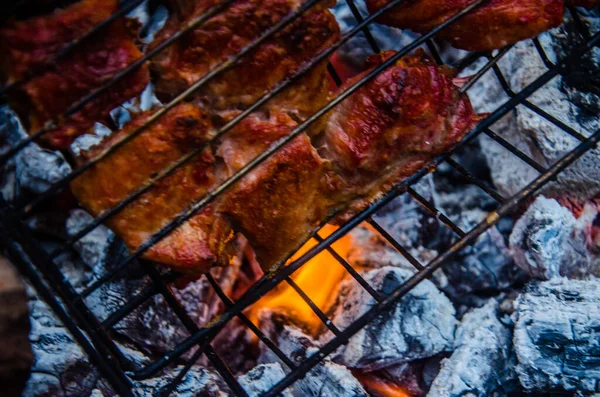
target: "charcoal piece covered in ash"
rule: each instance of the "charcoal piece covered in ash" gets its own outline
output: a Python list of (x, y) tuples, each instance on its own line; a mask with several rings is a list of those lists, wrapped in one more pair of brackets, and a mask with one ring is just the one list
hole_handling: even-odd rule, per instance
[[(35, 143), (31, 143), (17, 153), (13, 159), (17, 186), (13, 187), (14, 191), (10, 196), (14, 196), (19, 195), (21, 187), (33, 193), (40, 194), (47, 190), (50, 186), (70, 173), (71, 168), (61, 153), (57, 151), (53, 151), (42, 149)], [(0, 141), (9, 146), (15, 145), (20, 141), (28, 137), (23, 128), (17, 116), (6, 106), (0, 106)]]
[[(228, 387), (219, 374), (211, 370), (197, 366), (192, 366), (181, 381), (177, 382), (177, 386), (171, 394), (180, 397), (194, 397), (198, 396), (207, 397), (227, 397), (232, 395)], [(152, 396), (156, 396), (160, 395), (175, 377), (184, 367), (175, 367), (161, 374), (161, 377), (143, 381), (136, 385), (135, 394), (140, 397)]]
[(514, 374), (510, 372), (512, 367), (511, 356), (511, 331), (501, 323), (498, 317), (497, 303), (493, 300), (481, 308), (474, 309), (464, 316), (456, 332), (455, 350), (450, 358), (442, 361), (442, 368), (433, 383), (428, 395), (438, 397), (456, 397), (468, 395), (481, 396), (495, 396), (506, 395), (515, 379)]
[(510, 237), (510, 249), (517, 264), (533, 277), (544, 280), (562, 276), (570, 278), (585, 278), (591, 275), (600, 276), (600, 269), (598, 262), (588, 250), (586, 244), (587, 232), (597, 213), (596, 209), (588, 208), (577, 220), (570, 210), (562, 206), (555, 200), (540, 195), (530, 206), (523, 216), (517, 222)]
[(526, 390), (543, 392), (553, 389), (577, 390), (583, 392), (597, 392), (600, 384), (600, 310), (600, 288), (597, 280), (571, 280), (564, 278), (558, 278), (548, 281), (531, 283), (515, 304), (516, 310), (514, 315), (515, 325), (513, 342), (518, 361), (516, 369), (520, 382)]
[[(577, 139), (524, 106), (520, 106), (492, 126), (493, 130), (543, 166), (548, 167), (569, 152), (579, 143)], [(589, 135), (600, 128), (600, 121), (597, 111), (589, 111), (598, 105), (576, 98), (575, 91), (580, 91), (584, 85), (589, 92), (594, 86), (592, 79), (584, 78), (585, 84), (574, 84), (568, 77), (556, 77), (533, 93), (528, 100), (585, 136)], [(600, 194), (600, 148), (590, 151), (559, 175), (556, 182), (548, 183), (541, 191), (547, 195), (569, 195), (582, 201)], [(537, 172), (506, 150), (486, 139), (482, 144), (488, 147), (484, 150), (495, 185), (506, 197), (510, 197), (537, 176)], [(532, 42), (528, 40), (516, 44), (498, 63), (512, 90), (519, 92), (548, 70)], [(578, 36), (572, 18), (567, 15), (566, 24), (542, 34), (539, 38), (550, 60), (554, 61), (579, 46), (566, 38)], [(484, 76), (481, 83), (476, 84), (468, 91), (477, 111), (493, 110), (507, 99), (491, 69)], [(593, 50), (582, 64), (578, 64), (574, 75), (581, 76), (589, 71), (597, 71), (600, 64), (600, 51)], [(600, 27), (600, 17), (590, 15), (585, 19), (594, 32)], [(485, 100), (489, 100), (486, 105), (478, 106)], [(585, 98), (593, 98), (585, 92)]]
[[(455, 310), (449, 299), (435, 287), (431, 281), (424, 280), (399, 301), (391, 310), (382, 314), (352, 337), (346, 345), (340, 348), (334, 357), (334, 361), (341, 363), (353, 368), (372, 370), (433, 356), (444, 351), (451, 351), (453, 344), (456, 325)], [(333, 316), (333, 321), (339, 329), (345, 329), (374, 305), (375, 301), (354, 279), (345, 281), (342, 285), (338, 303)], [(409, 278), (414, 273), (406, 269), (391, 267), (378, 268), (361, 274), (370, 285), (382, 295), (387, 295)]]
[[(238, 378), (239, 383), (250, 397), (257, 397), (261, 394), (266, 392), (270, 389), (285, 377), (285, 373), (282, 367), (279, 363), (271, 363), (269, 364), (261, 364), (257, 366), (244, 375)], [(280, 395), (284, 397), (292, 397), (292, 393), (288, 388)]]
[[(305, 377), (295, 382), (290, 389), (294, 397), (320, 396), (325, 397), (347, 396), (358, 397), (369, 397), (360, 383), (346, 367), (332, 362), (328, 357), (307, 373)], [(286, 318), (276, 313), (267, 313), (263, 312), (260, 316), (261, 327), (269, 338), (274, 341), (280, 350), (297, 365), (301, 363), (309, 357), (317, 352), (317, 342), (305, 334), (298, 328), (289, 324)], [(263, 345), (259, 359), (259, 363), (280, 363), (287, 374), (290, 370), (282, 363), (272, 351)]]

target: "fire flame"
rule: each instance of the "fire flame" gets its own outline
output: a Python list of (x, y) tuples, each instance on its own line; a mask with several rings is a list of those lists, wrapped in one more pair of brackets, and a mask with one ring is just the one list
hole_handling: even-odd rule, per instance
[(412, 395), (403, 387), (388, 381), (386, 381), (376, 376), (372, 376), (364, 374), (358, 375), (359, 374), (354, 374), (366, 390), (372, 395), (378, 397), (411, 397)]
[[(346, 271), (329, 252), (324, 250), (305, 264), (290, 277), (322, 311), (326, 311), (334, 302), (340, 282), (344, 278)], [(259, 311), (268, 308), (276, 311), (285, 313), (299, 323), (305, 324), (308, 330), (316, 331), (321, 324), (319, 319), (308, 305), (293, 288), (284, 283), (278, 288), (266, 295), (253, 306), (248, 316), (257, 325)], [(351, 246), (350, 237), (346, 235), (331, 245), (333, 250), (344, 259)], [(292, 256), (288, 263), (293, 262), (317, 244), (316, 239), (312, 239)], [(326, 225), (319, 233), (321, 237), (326, 237), (336, 230), (335, 226)]]

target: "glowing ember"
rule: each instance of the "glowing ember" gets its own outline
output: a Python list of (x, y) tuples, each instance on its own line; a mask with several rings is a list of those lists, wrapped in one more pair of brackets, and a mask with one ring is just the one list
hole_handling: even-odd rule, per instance
[[(323, 251), (308, 262), (292, 275), (292, 279), (321, 310), (326, 311), (334, 302), (340, 282), (346, 274), (345, 270), (329, 252)], [(284, 282), (279, 288), (272, 291), (255, 304), (248, 316), (256, 325), (258, 318), (258, 314), (260, 310), (267, 308), (282, 312), (299, 322), (306, 324), (307, 328), (312, 331), (316, 331), (321, 324), (319, 319), (297, 292)], [(350, 237), (344, 236), (331, 246), (343, 259), (347, 254), (350, 248)], [(311, 239), (290, 259), (289, 263), (300, 257), (317, 244), (317, 240)], [(323, 237), (327, 236), (337, 229), (333, 226), (326, 225), (319, 234)]]
[(407, 391), (403, 387), (382, 379), (376, 376), (362, 375), (354, 374), (363, 386), (372, 396), (381, 397), (412, 397), (412, 394)]

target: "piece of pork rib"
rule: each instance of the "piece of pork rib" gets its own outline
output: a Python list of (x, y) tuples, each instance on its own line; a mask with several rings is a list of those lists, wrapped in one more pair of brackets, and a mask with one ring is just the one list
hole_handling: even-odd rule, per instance
[[(324, 162), (320, 157), (306, 134), (300, 134), (257, 167), (226, 193), (218, 206), (218, 211), (227, 217), (232, 223), (232, 227), (243, 234), (248, 240), (256, 255), (258, 261), (266, 271), (279, 264), (298, 248), (327, 214), (326, 201), (321, 198), (321, 185), (324, 168)], [(289, 134), (297, 124), (288, 116), (281, 113), (267, 115), (252, 115), (245, 119), (225, 137), (219, 148), (217, 153), (224, 161), (229, 175), (238, 171), (275, 142)]]
[[(196, 92), (196, 100), (208, 110), (217, 112), (228, 120), (254, 103), (262, 96), (290, 77), (304, 65), (327, 48), (339, 38), (339, 26), (327, 7), (335, 4), (330, 0), (322, 0), (295, 21), (253, 50), (229, 70), (220, 74)], [(156, 77), (157, 96), (164, 100), (173, 98), (198, 80), (219, 64), (232, 57), (284, 17), (299, 8), (306, 0), (236, 0), (223, 11), (184, 36), (153, 59), (152, 69)], [(327, 61), (317, 65), (297, 83), (268, 103), (267, 108), (277, 107), (300, 119), (309, 116), (326, 103), (329, 92), (326, 69)], [(173, 0), (168, 2), (171, 14), (164, 29), (158, 34), (152, 47), (161, 42), (219, 2), (214, 0)]]
[[(148, 180), (184, 155), (205, 144), (215, 134), (207, 114), (194, 105), (185, 102), (172, 109), (158, 121), (77, 178), (71, 184), (71, 190), (80, 203), (93, 215), (97, 216), (109, 209), (143, 186)], [(215, 160), (211, 148), (207, 147), (201, 154), (195, 157), (108, 220), (106, 224), (123, 239), (129, 249), (133, 251), (195, 201), (199, 200), (221, 182), (215, 172)], [(144, 258), (165, 264), (184, 272), (193, 273), (207, 272), (217, 262), (229, 262), (228, 251), (233, 234), (227, 221), (214, 211), (214, 205), (209, 205), (143, 254)], [(141, 114), (119, 131), (78, 158), (81, 163), (89, 160), (144, 123), (154, 111), (150, 110)]]
[[(331, 163), (332, 171), (326, 173), (325, 194), (334, 206), (345, 209), (344, 215), (338, 217), (341, 222), (364, 208), (402, 181), (420, 169), (437, 156), (448, 151), (470, 131), (480, 117), (474, 114), (468, 96), (460, 94), (459, 87), (452, 82), (456, 72), (450, 68), (438, 65), (420, 49), (416, 54), (403, 57), (367, 83), (336, 107), (328, 121), (325, 132), (319, 137), (318, 146), (320, 155)], [(367, 58), (367, 70), (349, 80), (340, 89), (340, 93), (358, 81), (394, 54), (391, 50)]]
[[(559, 26), (562, 22), (564, 9), (564, 0), (491, 0), (453, 23), (440, 32), (437, 36), (448, 41), (457, 48), (474, 51), (487, 51), (501, 48), (521, 40), (533, 37), (551, 28)], [(414, 0), (401, 2), (376, 20), (380, 23), (403, 29), (409, 29), (419, 33), (427, 33), (474, 2), (473, 0)], [(366, 0), (369, 11), (373, 13), (390, 3), (390, 0)]]
[[(26, 129), (31, 133), (38, 131), (48, 121), (59, 117), (74, 103), (100, 86), (117, 73), (142, 56), (133, 39), (133, 34), (126, 25), (126, 19), (120, 18), (58, 61), (55, 67), (40, 74), (12, 91), (9, 96), (9, 103), (18, 114)], [(3, 54), (0, 72), (5, 83), (15, 82), (25, 77), (28, 72), (37, 68), (54, 55), (66, 44), (88, 32), (91, 28), (101, 22), (119, 9), (119, 0), (83, 0), (65, 8), (57, 10), (51, 14), (20, 21), (12, 21), (0, 29), (0, 49)], [(41, 141), (50, 147), (63, 149), (68, 147), (76, 137), (87, 132), (95, 122), (104, 120), (112, 109), (141, 93), (149, 81), (148, 66), (144, 65), (128, 75), (77, 112), (44, 135)]]

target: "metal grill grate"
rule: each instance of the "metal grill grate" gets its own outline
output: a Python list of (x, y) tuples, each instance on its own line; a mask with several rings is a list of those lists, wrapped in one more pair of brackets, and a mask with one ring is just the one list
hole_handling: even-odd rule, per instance
[[(151, 263), (142, 261), (142, 268), (152, 283), (103, 321), (96, 317), (86, 304), (86, 298), (106, 283), (120, 276), (131, 262), (252, 170), (263, 161), (302, 132), (323, 115), (401, 57), (425, 44), (438, 63), (443, 63), (432, 37), (447, 26), (484, 4), (486, 0), (476, 1), (429, 33), (418, 38), (341, 94), (299, 126), (286, 138), (272, 146), (208, 195), (180, 214), (117, 265), (112, 272), (98, 280), (81, 292), (77, 292), (52, 260), (71, 248), (82, 237), (154, 186), (158, 182), (201, 152), (203, 148), (196, 149), (156, 176), (129, 197), (100, 216), (54, 251), (47, 253), (40, 246), (24, 221), (33, 210), (63, 189), (77, 176), (138, 134), (217, 75), (228, 69), (266, 39), (286, 26), (321, 0), (309, 0), (299, 10), (288, 15), (233, 57), (221, 64), (155, 113), (147, 122), (84, 165), (76, 169), (33, 200), (8, 203), (0, 198), (0, 235), (9, 255), (70, 331), (81, 346), (119, 394), (132, 395), (132, 380), (142, 380), (151, 377), (192, 349), (196, 349), (177, 377), (162, 389), (162, 395), (169, 395), (195, 362), (204, 354), (236, 395), (247, 395), (225, 363), (212, 348), (211, 342), (229, 321), (237, 316), (290, 370), (289, 374), (264, 396), (275, 396), (300, 378), (379, 314), (387, 310), (405, 294), (443, 265), (449, 259), (508, 214), (600, 141), (600, 131), (595, 132), (587, 138), (529, 101), (528, 97), (559, 74), (568, 72), (580, 57), (600, 42), (600, 32), (592, 35), (586, 29), (575, 9), (570, 9), (582, 40), (581, 46), (573, 49), (567, 57), (555, 63), (550, 61), (539, 41), (533, 38), (536, 49), (548, 70), (520, 92), (512, 92), (497, 63), (512, 47), (502, 49), (494, 54), (471, 54), (458, 63), (464, 67), (483, 57), (487, 58), (486, 64), (462, 89), (464, 94), (488, 71), (493, 70), (509, 99), (474, 128), (455, 149), (454, 153), (483, 133), (540, 173), (539, 177), (512, 198), (502, 197), (494, 188), (479, 180), (452, 158), (453, 153), (440, 156), (433, 161), (437, 165), (446, 163), (467, 180), (481, 189), (498, 203), (497, 209), (489, 214), (486, 220), (465, 232), (411, 187), (431, 170), (424, 169), (412, 176), (324, 239), (316, 229), (311, 236), (319, 243), (292, 263), (262, 278), (235, 302), (230, 300), (210, 274), (205, 276), (226, 307), (226, 312), (208, 325), (200, 329), (187, 314), (168, 286), (181, 276), (173, 272), (162, 274)], [(283, 281), (289, 284), (309, 306), (335, 337), (302, 363), (295, 365), (242, 312)], [(295, 283), (290, 276), (323, 250), (328, 251), (350, 275), (372, 295), (376, 303), (369, 311), (344, 330), (337, 329), (327, 317)], [(127, 315), (156, 294), (160, 294), (190, 333), (189, 337), (161, 358), (144, 367), (139, 367), (127, 359), (112, 339), (110, 330)], [(363, 221), (368, 222), (417, 269), (414, 275), (397, 289), (385, 296), (379, 294), (341, 257), (330, 246)], [(380, 209), (401, 194), (408, 194), (456, 235), (455, 243), (428, 264), (421, 264), (372, 217)], [(574, 150), (550, 167), (546, 169), (491, 130), (498, 120), (520, 104), (582, 142)], [(34, 132), (0, 157), (0, 163), (4, 163), (30, 143), (42, 136), (63, 120), (72, 115), (108, 88), (185, 34), (225, 9), (233, 0), (223, 2), (192, 21), (187, 26), (112, 78), (101, 87), (85, 96), (41, 130)], [(337, 43), (322, 53), (291, 78), (264, 96), (257, 102), (218, 131), (214, 140), (226, 133), (245, 117), (305, 74), (311, 67), (328, 58), (352, 37), (362, 31), (375, 52), (380, 51), (368, 28), (373, 20), (403, 0), (397, 0), (367, 18), (362, 17), (352, 0), (346, 1), (358, 22), (357, 26), (345, 33)], [(45, 67), (51, 67), (58, 57), (77, 49), (85, 40), (111, 21), (133, 9), (141, 0), (125, 1), (120, 11), (85, 36), (65, 46)], [(1, 89), (3, 93), (26, 81), (32, 75)], [(331, 63), (328, 69), (336, 83), (341, 81)]]

